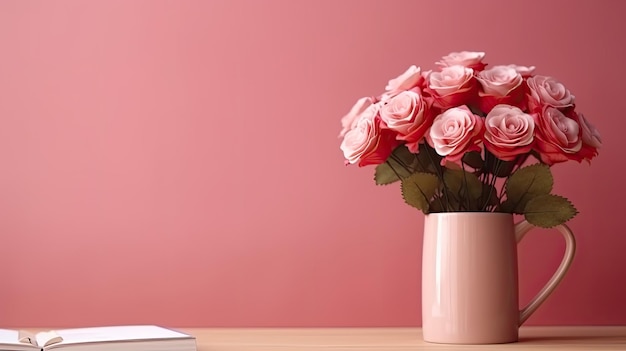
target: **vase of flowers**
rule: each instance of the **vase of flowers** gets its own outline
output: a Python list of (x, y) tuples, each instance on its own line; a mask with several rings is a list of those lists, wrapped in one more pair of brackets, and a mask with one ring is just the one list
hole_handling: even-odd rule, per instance
[[(599, 132), (576, 108), (574, 95), (560, 82), (552, 77), (534, 74), (535, 67), (512, 65), (496, 65), (489, 67), (484, 61), (485, 53), (464, 51), (449, 54), (437, 62), (438, 69), (425, 71), (414, 65), (390, 81), (381, 96), (361, 98), (342, 119), (341, 146), (347, 164), (375, 165), (374, 180), (379, 186), (399, 182), (404, 201), (425, 214), (422, 290), (424, 338), (429, 342), (478, 343), (509, 342), (517, 340), (517, 327), (534, 311), (556, 286), (567, 270), (574, 254), (574, 237), (565, 223), (578, 213), (569, 199), (553, 193), (552, 166), (566, 161), (589, 162), (597, 156), (601, 143)], [(517, 269), (515, 245), (532, 226), (558, 229), (566, 237), (567, 249), (561, 265), (549, 283), (522, 312), (525, 318), (519, 318), (517, 307)], [(524, 222), (513, 224), (513, 214), (524, 215)], [(507, 311), (505, 321), (494, 316), (503, 308)], [(485, 269), (496, 266), (506, 267), (500, 271)], [(433, 254), (447, 249), (447, 255)], [(486, 310), (489, 304), (498, 308)], [(471, 267), (483, 267), (472, 272)], [(497, 328), (504, 323), (508, 328)]]

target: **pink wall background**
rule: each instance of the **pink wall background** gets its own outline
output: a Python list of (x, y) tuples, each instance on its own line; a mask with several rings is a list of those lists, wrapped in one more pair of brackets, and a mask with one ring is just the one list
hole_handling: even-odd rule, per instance
[[(581, 213), (571, 222), (580, 246), (569, 276), (527, 324), (626, 324), (626, 235), (622, 227), (625, 192), (623, 172), (623, 94), (626, 22), (622, 19), (626, 4), (618, 1), (382, 1), (350, 0), (75, 1), (0, 1), (0, 325), (9, 327), (152, 323), (180, 326), (412, 326), (420, 324), (420, 272), (422, 215), (403, 203), (397, 186), (377, 187), (372, 183), (373, 168), (344, 167), (337, 137), (340, 118), (358, 97), (379, 93), (386, 83), (413, 63), (427, 68), (449, 51), (471, 50), (487, 51), (487, 63), (537, 65), (537, 73), (552, 75), (567, 84), (577, 97), (578, 107), (602, 132), (604, 147), (592, 166), (566, 163), (555, 167), (556, 191), (571, 198)], [(520, 246), (522, 299), (527, 302), (545, 282), (559, 262), (563, 246), (558, 233), (535, 231)]]

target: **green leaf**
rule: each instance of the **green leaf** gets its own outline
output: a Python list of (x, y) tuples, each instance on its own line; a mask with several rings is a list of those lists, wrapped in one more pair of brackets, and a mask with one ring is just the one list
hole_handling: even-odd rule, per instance
[(519, 169), (510, 175), (506, 183), (506, 190), (507, 199), (503, 205), (503, 209), (507, 212), (522, 213), (529, 200), (539, 195), (549, 194), (553, 186), (553, 178), (549, 166), (542, 164), (534, 164)]
[(394, 166), (394, 169), (389, 163), (393, 164), (393, 161), (387, 161), (383, 163), (376, 166), (374, 178), (376, 185), (387, 185), (393, 183), (401, 179), (398, 176), (398, 175), (406, 177), (409, 173), (402, 169)]
[(399, 145), (387, 159), (385, 163), (380, 164), (376, 166), (374, 178), (376, 185), (388, 185), (407, 177), (416, 171), (420, 170), (417, 159), (415, 154), (411, 153), (404, 145)]
[(400, 145), (394, 149), (393, 153), (392, 153), (395, 158), (404, 164), (414, 169), (415, 170), (417, 169), (417, 165), (416, 154), (410, 152), (406, 146), (404, 145)]
[(546, 194), (545, 194), (534, 197), (528, 201), (524, 210), (525, 217), (528, 222), (536, 226), (546, 228), (550, 228), (566, 222), (575, 216), (578, 212), (571, 202), (567, 199), (558, 195)]
[(490, 170), (490, 173), (495, 175), (498, 177), (507, 177), (512, 174), (511, 173), (516, 165), (514, 161), (500, 161), (499, 167), (495, 167)]
[(523, 202), (518, 202), (507, 199), (502, 203), (501, 208), (502, 212), (519, 214), (523, 214), (527, 201), (522, 203)]
[(451, 192), (458, 194), (459, 199), (466, 199), (468, 193), (470, 199), (474, 200), (481, 197), (483, 189), (483, 184), (474, 173), (468, 172), (461, 169), (457, 170), (453, 170), (448, 168), (444, 168), (443, 178), (444, 184), (449, 190)]
[(461, 160), (466, 164), (475, 169), (480, 169), (484, 166), (484, 162), (481, 156), (480, 152), (474, 151), (466, 153)]
[(406, 203), (424, 212), (425, 214), (429, 212), (429, 204), (439, 187), (439, 179), (433, 174), (421, 172), (417, 172), (402, 180), (402, 195)]

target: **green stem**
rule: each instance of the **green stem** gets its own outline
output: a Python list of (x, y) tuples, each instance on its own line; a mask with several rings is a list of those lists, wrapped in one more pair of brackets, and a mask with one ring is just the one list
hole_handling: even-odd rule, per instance
[(489, 187), (489, 192), (486, 199), (485, 200), (482, 209), (482, 211), (487, 211), (487, 210), (491, 196), (495, 187), (497, 180), (497, 175), (499, 172), (502, 165), (502, 161), (500, 159), (496, 158), (495, 157), (496, 166), (495, 164), (495, 169), (493, 173), (491, 178), (488, 183)]
[(463, 172), (463, 176), (465, 192), (465, 196), (467, 204), (466, 210), (468, 210), (469, 211), (471, 206), (470, 202), (470, 198), (469, 193), (470, 193), (466, 175), (466, 171), (465, 164), (461, 158), (461, 163)]
[(425, 145), (425, 149), (431, 163), (434, 167), (437, 175), (443, 185), (443, 195), (445, 199), (446, 204), (445, 209), (450, 212), (450, 204), (447, 187), (444, 181), (443, 176), (441, 169), (441, 165), (436, 163), (430, 153), (428, 145)]
[(488, 184), (489, 184), (489, 177), (491, 164), (491, 160), (490, 159), (491, 153), (485, 148), (485, 158), (483, 166), (482, 181), (483, 183)]

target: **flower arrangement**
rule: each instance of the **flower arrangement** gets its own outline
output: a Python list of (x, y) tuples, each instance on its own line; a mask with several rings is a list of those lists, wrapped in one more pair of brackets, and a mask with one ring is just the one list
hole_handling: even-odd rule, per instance
[(438, 70), (424, 71), (414, 65), (397, 77), (389, 81), (382, 96), (361, 98), (342, 119), (341, 146), (347, 164), (362, 166), (375, 165), (375, 181), (379, 186), (401, 181), (402, 195), (406, 203), (426, 213), (463, 211), (484, 212), (501, 212), (521, 214), (532, 224), (549, 228), (567, 221), (576, 215), (577, 211), (570, 201), (552, 193), (553, 179), (550, 169), (552, 165), (570, 160), (590, 162), (598, 153), (601, 143), (599, 132), (576, 108), (574, 95), (560, 82), (551, 77), (534, 74), (535, 67), (512, 65), (499, 65), (488, 68), (483, 61), (485, 53), (464, 51), (449, 54), (437, 62)]

